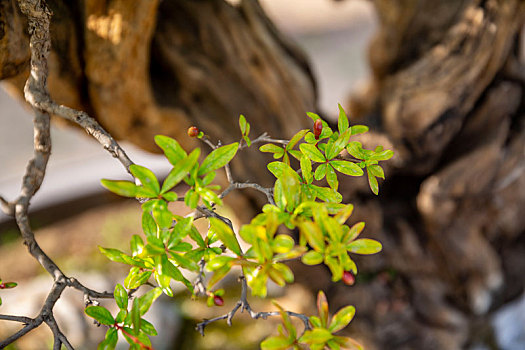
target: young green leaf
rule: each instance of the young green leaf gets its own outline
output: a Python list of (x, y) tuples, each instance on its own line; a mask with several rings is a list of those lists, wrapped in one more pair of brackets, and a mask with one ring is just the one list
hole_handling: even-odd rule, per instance
[(101, 306), (89, 306), (85, 308), (85, 313), (96, 320), (100, 323), (106, 325), (113, 325), (115, 321), (113, 317), (109, 311), (105, 308)]
[(290, 339), (283, 336), (273, 336), (265, 339), (260, 345), (262, 350), (284, 350), (288, 349), (293, 346), (292, 345), (294, 341), (293, 338), (291, 341)]
[(350, 323), (353, 318), (355, 314), (355, 306), (346, 306), (337, 312), (332, 318), (329, 329), (330, 332), (334, 333), (346, 327)]
[(138, 192), (138, 186), (133, 183), (129, 181), (117, 181), (113, 180), (101, 179), (101, 184), (110, 191), (121, 196), (128, 197), (136, 197)]
[(138, 298), (138, 300), (140, 316), (143, 316), (149, 309), (154, 301), (162, 294), (162, 290), (159, 288), (154, 288)]
[(213, 217), (209, 219), (211, 228), (214, 232), (225, 245), (226, 247), (239, 256), (241, 256), (242, 252), (239, 244), (233, 232), (230, 227), (221, 220)]
[(322, 263), (324, 258), (324, 255), (319, 252), (313, 250), (306, 253), (306, 254), (301, 257), (301, 260), (304, 264), (309, 265), (316, 265)]
[(157, 195), (160, 191), (160, 186), (158, 181), (156, 177), (152, 171), (142, 166), (136, 164), (132, 164), (129, 168), (131, 172), (136, 178), (140, 180), (141, 184), (146, 188), (152, 191)]
[(286, 146), (286, 150), (288, 151), (292, 149), (306, 134), (308, 131), (307, 129), (303, 129), (296, 133), (290, 140)]
[(180, 160), (187, 156), (186, 152), (184, 150), (177, 141), (169, 137), (161, 135), (156, 135), (154, 139), (157, 145), (163, 150), (166, 157), (171, 164), (174, 165)]
[(323, 235), (320, 229), (314, 222), (310, 221), (304, 221), (299, 223), (300, 233), (304, 235), (311, 246), (317, 251), (321, 252), (325, 249), (325, 244)]
[(378, 253), (383, 248), (380, 242), (370, 239), (357, 239), (346, 245), (347, 250), (353, 253), (366, 255)]
[(270, 153), (274, 153), (273, 154), (274, 159), (278, 159), (284, 156), (285, 150), (282, 148), (274, 144), (270, 143), (267, 144), (263, 145), (258, 149), (262, 152)]
[(303, 176), (307, 184), (311, 184), (313, 180), (312, 167), (310, 159), (303, 155), (300, 160), (300, 165), (302, 173)]
[(118, 339), (118, 333), (117, 329), (113, 328), (109, 328), (106, 333), (105, 338), (102, 342), (98, 345), (97, 350), (114, 350), (116, 346)]
[(157, 236), (157, 231), (158, 227), (153, 218), (148, 212), (143, 212), (142, 217), (142, 227), (143, 231), (147, 237), (152, 236)]
[(348, 129), (349, 125), (348, 119), (346, 114), (341, 104), (338, 104), (339, 112), (338, 122), (338, 126), (339, 134), (341, 134), (345, 132)]
[(307, 157), (313, 161), (322, 163), (326, 161), (326, 159), (319, 149), (315, 146), (311, 144), (306, 143), (304, 143), (299, 146), (302, 153)]
[(336, 170), (346, 175), (353, 176), (359, 176), (363, 175), (363, 171), (359, 166), (352, 162), (340, 160), (334, 160), (330, 161), (330, 163)]
[(329, 186), (336, 191), (337, 191), (338, 187), (338, 181), (337, 176), (334, 169), (333, 168), (329, 163), (326, 168), (327, 169), (326, 174), (326, 179)]
[(168, 175), (162, 185), (161, 193), (164, 193), (170, 190), (186, 177), (188, 173), (193, 167), (196, 163), (199, 157), (201, 149), (197, 148), (191, 152), (189, 156), (181, 159), (175, 164), (173, 168)]
[(323, 179), (326, 175), (328, 166), (326, 163), (321, 163), (323, 164), (319, 164), (315, 171), (314, 176), (315, 179), (318, 180), (318, 181)]
[(249, 131), (249, 125), (247, 122), (245, 116), (241, 114), (239, 118), (239, 124), (242, 136), (243, 135), (248, 135)]
[(127, 309), (128, 305), (128, 294), (127, 292), (121, 284), (117, 284), (114, 291), (114, 298), (118, 307), (122, 310), (123, 309)]
[(369, 185), (372, 191), (375, 195), (378, 195), (379, 191), (378, 181), (377, 180), (375, 176), (370, 172), (369, 167), (367, 167), (367, 172)]
[(211, 152), (205, 159), (202, 163), (198, 171), (199, 176), (203, 175), (211, 171), (216, 170), (228, 164), (235, 155), (238, 149), (238, 143), (236, 142), (231, 144), (219, 147)]
[(308, 330), (299, 338), (299, 342), (301, 343), (312, 344), (323, 344), (327, 342), (329, 340), (333, 338), (333, 335), (327, 329), (323, 328), (315, 328), (312, 330)]

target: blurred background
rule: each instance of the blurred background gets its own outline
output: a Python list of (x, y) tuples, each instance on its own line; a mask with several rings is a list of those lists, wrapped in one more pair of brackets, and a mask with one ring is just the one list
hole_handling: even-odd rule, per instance
[[(350, 221), (367, 221), (366, 235), (380, 240), (386, 249), (381, 255), (357, 259), (360, 272), (356, 286), (332, 285), (326, 269), (292, 265), (297, 281), (286, 290), (270, 287), (270, 296), (288, 309), (313, 314), (314, 296), (318, 289), (325, 289), (334, 312), (345, 304), (356, 305), (357, 316), (345, 332), (362, 342), (366, 349), (493, 349), (516, 350), (525, 348), (525, 299), (523, 295), (525, 263), (524, 217), (525, 204), (524, 67), (523, 3), (519, 1), (419, 1), (418, 5), (354, 0), (222, 1), (164, 1), (157, 4), (91, 1), (76, 5), (57, 0), (47, 2), (55, 14), (49, 90), (57, 101), (89, 112), (116, 137), (135, 163), (147, 166), (161, 176), (170, 171), (170, 163), (154, 152), (153, 135), (161, 133), (176, 137), (188, 147), (193, 146), (184, 134), (188, 125), (196, 125), (212, 136), (228, 140), (241, 112), (253, 124), (252, 136), (268, 130), (272, 136), (285, 137), (302, 127), (310, 127), (303, 112), (314, 111), (334, 122), (340, 102), (347, 110), (351, 122), (370, 125), (372, 132), (361, 140), (368, 148), (381, 144), (396, 151), (378, 198), (370, 194), (365, 181), (342, 183), (345, 198), (359, 208)], [(140, 232), (140, 207), (135, 201), (119, 199), (101, 188), (100, 178), (127, 179), (124, 168), (83, 131), (54, 119), (52, 130), (53, 149), (43, 185), (31, 203), (31, 222), (40, 245), (68, 276), (74, 276), (93, 289), (110, 291), (127, 273), (125, 266), (109, 262), (98, 252), (98, 246), (126, 249), (130, 236)], [(204, 301), (191, 301), (183, 291), (174, 300), (161, 299), (147, 316), (160, 332), (154, 343), (156, 349), (257, 349), (259, 342), (276, 329), (275, 321), (253, 321), (237, 316), (231, 329), (219, 322), (209, 326), (203, 339), (193, 329), (197, 321), (227, 312), (236, 300), (238, 288), (234, 278), (223, 283), (228, 292), (224, 308), (207, 308)], [(19, 97), (27, 74), (27, 48), (20, 44), (16, 71), (3, 70), (0, 97), (0, 195), (10, 200), (17, 197), (27, 160), (32, 156), (32, 113)], [(2, 314), (36, 315), (53, 281), (27, 253), (13, 219), (0, 213), (0, 278), (20, 283), (16, 290), (2, 291)], [(70, 341), (81, 349), (93, 349), (105, 333), (83, 315), (82, 295), (68, 289), (55, 307), (57, 320)], [(17, 342), (12, 349), (43, 349), (52, 347), (51, 333), (42, 326)], [(261, 169), (258, 182), (268, 181), (261, 158), (247, 156), (234, 167), (240, 178), (250, 178), (250, 169)], [(236, 197), (225, 210), (240, 224), (245, 219), (238, 209), (257, 200)], [(9, 1), (0, 6), (0, 19), (21, 16)], [(12, 43), (28, 39), (11, 27), (0, 43)], [(16, 331), (16, 325), (0, 321), (0, 339)], [(254, 300), (252, 306), (259, 311), (273, 308), (268, 301)], [(10, 57), (6, 50), (0, 63), (6, 65)]]

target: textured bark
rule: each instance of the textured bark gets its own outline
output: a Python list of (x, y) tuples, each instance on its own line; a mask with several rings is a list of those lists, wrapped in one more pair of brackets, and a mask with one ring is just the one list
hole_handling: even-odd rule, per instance
[[(351, 302), (359, 306), (361, 334), (368, 334), (371, 349), (461, 349), (474, 342), (492, 343), (488, 318), (493, 310), (522, 293), (525, 281), (519, 274), (525, 266), (525, 179), (525, 119), (524, 109), (525, 66), (519, 40), (525, 17), (525, 2), (517, 0), (384, 1), (376, 0), (380, 28), (370, 46), (369, 54), (373, 75), (366, 89), (353, 95), (348, 104), (354, 116), (363, 118), (382, 132), (381, 136), (391, 141), (397, 154), (388, 171), (381, 196), (378, 200), (360, 196), (362, 203), (355, 203), (364, 219), (377, 222), (368, 231), (378, 233), (385, 249), (383, 258), (362, 258), (360, 271), (374, 277), (369, 284), (352, 289), (338, 288), (332, 294), (341, 304)], [(363, 141), (371, 146), (379, 142), (376, 136)], [(362, 190), (348, 189), (354, 195)]]

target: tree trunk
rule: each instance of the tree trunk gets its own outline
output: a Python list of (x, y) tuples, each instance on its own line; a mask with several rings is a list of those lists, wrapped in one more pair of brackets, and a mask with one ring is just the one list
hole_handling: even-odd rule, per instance
[[(341, 304), (351, 302), (358, 306), (361, 334), (369, 334), (371, 348), (392, 349), (459, 349), (480, 342), (493, 348), (489, 319), (491, 312), (521, 294), (524, 290), (525, 246), (525, 117), (524, 109), (525, 65), (520, 39), (525, 17), (525, 2), (519, 0), (407, 1), (376, 0), (375, 4), (381, 26), (370, 46), (369, 55), (373, 76), (367, 88), (351, 97), (349, 107), (353, 116), (363, 118), (382, 134), (363, 140), (373, 147), (381, 136), (391, 141), (396, 152), (379, 198), (358, 197), (363, 203), (354, 203), (369, 224), (375, 218), (368, 232), (379, 233), (385, 249), (380, 261), (377, 257), (361, 259), (361, 272), (375, 278), (357, 288), (336, 288), (333, 295)], [(359, 189), (352, 189), (354, 198)]]

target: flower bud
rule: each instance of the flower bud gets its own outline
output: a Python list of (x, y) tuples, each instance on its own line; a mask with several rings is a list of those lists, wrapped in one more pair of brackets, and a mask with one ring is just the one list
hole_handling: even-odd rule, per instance
[(344, 271), (343, 275), (342, 280), (345, 284), (350, 286), (354, 284), (355, 282), (355, 276), (349, 271)]
[(319, 139), (319, 137), (321, 134), (323, 127), (321, 119), (317, 119), (314, 123), (313, 127), (313, 131), (315, 138), (315, 139)]
[(199, 129), (197, 127), (193, 126), (192, 125), (189, 129), (188, 127), (187, 133), (189, 137), (197, 137), (199, 133)]
[(214, 304), (217, 306), (223, 306), (224, 304), (224, 300), (221, 296), (215, 295), (214, 294), (213, 301), (214, 299)]

